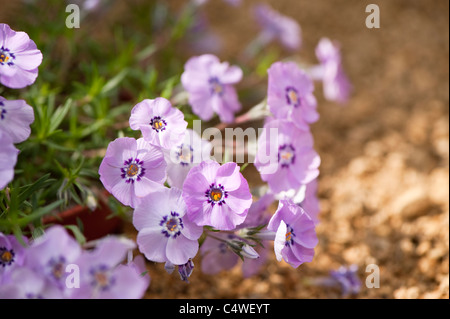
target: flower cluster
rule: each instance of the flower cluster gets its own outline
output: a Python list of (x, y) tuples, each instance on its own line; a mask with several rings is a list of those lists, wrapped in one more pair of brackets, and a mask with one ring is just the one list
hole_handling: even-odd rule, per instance
[[(6, 24), (0, 24), (0, 83), (10, 88), (17, 89), (23, 88), (30, 85), (35, 82), (38, 74), (38, 67), (42, 61), (42, 53), (38, 50), (36, 45), (25, 32), (17, 32), (13, 30)], [(0, 95), (0, 190), (5, 188), (7, 184), (13, 180), (14, 176), (14, 169), (19, 151), (15, 148), (14, 144), (23, 142), (29, 138), (31, 131), (30, 126), (34, 121), (34, 112), (32, 107), (23, 100), (8, 100)]]
[(134, 243), (127, 239), (116, 237), (107, 237), (95, 243), (95, 247), (83, 249), (68, 233), (62, 226), (53, 226), (47, 230), (45, 234), (30, 242), (26, 238), (22, 238), (23, 246), (15, 236), (0, 234), (0, 298), (5, 299), (130, 299), (142, 298), (149, 285), (150, 277), (146, 274), (145, 265), (142, 259), (128, 260), (127, 264), (123, 264), (124, 260), (135, 247)]

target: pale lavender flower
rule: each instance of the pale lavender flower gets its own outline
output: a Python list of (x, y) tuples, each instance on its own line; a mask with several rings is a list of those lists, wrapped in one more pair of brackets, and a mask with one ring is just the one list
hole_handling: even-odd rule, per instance
[(316, 55), (321, 64), (319, 66), (313, 67), (310, 71), (311, 74), (315, 79), (323, 81), (323, 85), (324, 95), (327, 100), (338, 102), (342, 104), (347, 102), (351, 93), (352, 86), (343, 68), (339, 44), (323, 37), (316, 48)]
[(239, 259), (238, 255), (233, 252), (229, 247), (225, 241), (233, 240), (236, 236), (232, 234), (218, 233), (214, 233), (214, 237), (208, 236), (203, 243), (200, 249), (202, 255), (201, 264), (201, 268), (202, 272), (206, 274), (213, 275), (218, 273), (223, 270), (230, 270), (237, 264)]
[(361, 282), (358, 275), (358, 265), (352, 265), (348, 267), (341, 266), (338, 270), (330, 271), (330, 276), (336, 283), (341, 289), (342, 296), (355, 295), (359, 293), (361, 288), (362, 283)]
[(275, 40), (280, 41), (283, 46), (290, 50), (297, 50), (301, 47), (302, 41), (301, 29), (299, 24), (293, 19), (283, 15), (276, 11), (266, 4), (261, 4), (256, 6), (255, 11), (256, 20), (263, 29), (260, 36), (260, 41), (263, 45)]
[(26, 251), (26, 258), (24, 264), (27, 268), (31, 269), (37, 273), (62, 291), (65, 286), (65, 281), (67, 277), (66, 266), (69, 264), (75, 263), (81, 255), (81, 248), (77, 241), (70, 236), (65, 228), (58, 225), (56, 225), (46, 230), (45, 234), (35, 240)]
[(164, 187), (164, 183), (166, 179), (166, 164), (164, 160), (164, 155), (161, 149), (150, 144), (142, 138), (138, 140), (124, 137), (125, 138), (119, 138), (109, 144), (104, 158), (99, 169), (100, 178), (105, 188), (123, 204), (134, 208), (139, 199)]
[(240, 172), (239, 166), (235, 163), (227, 163), (221, 166), (219, 163), (212, 161), (206, 161), (191, 169), (187, 177), (183, 186), (183, 197), (188, 207), (188, 217), (195, 223), (200, 226), (208, 225), (220, 230), (232, 230), (244, 222), (252, 202), (252, 198), (247, 181)]
[(16, 89), (23, 88), (34, 83), (38, 75), (38, 67), (41, 63), (43, 58), (41, 51), (37, 49), (36, 45), (25, 32), (17, 32), (13, 30), (6, 24), (0, 24), (0, 83), (10, 88)]
[(133, 223), (138, 231), (137, 242), (140, 250), (149, 260), (157, 262), (170, 262), (175, 265), (182, 265), (187, 263), (189, 259), (194, 257), (197, 253), (199, 247), (198, 240), (204, 229), (196, 225), (192, 222), (187, 214), (187, 208), (182, 196), (182, 191), (176, 188), (171, 188), (152, 193), (142, 199), (136, 207), (133, 216)]
[(305, 197), (304, 199), (300, 204), (311, 218), (314, 222), (316, 225), (320, 222), (318, 217), (320, 210), (320, 203), (317, 195), (318, 187), (318, 179), (314, 179), (314, 180), (306, 185), (305, 193)]
[(319, 115), (316, 110), (317, 106), (317, 102), (315, 96), (313, 95), (314, 85), (310, 77), (293, 62), (276, 62), (268, 69), (268, 98), (267, 102), (271, 111), (275, 118), (280, 119), (286, 119), (291, 121), (300, 129), (305, 130), (309, 130), (309, 125), (315, 122), (319, 119)]
[(31, 131), (30, 126), (34, 121), (34, 112), (32, 107), (27, 104), (24, 100), (7, 100), (0, 96), (0, 129), (7, 133), (12, 139), (13, 143), (20, 143), (26, 140), (30, 135)]
[(290, 201), (281, 200), (278, 209), (269, 222), (268, 229), (276, 232), (274, 247), (276, 257), (278, 261), (284, 260), (293, 267), (296, 268), (305, 262), (311, 262), (314, 256), (314, 249), (318, 242), (318, 239), (315, 230), (315, 224), (306, 212), (299, 206)]
[[(18, 241), (14, 235), (5, 235), (2, 233), (0, 233), (0, 285), (7, 281), (11, 272), (14, 268), (22, 266), (24, 261), (25, 255), (25, 248)], [(25, 243), (28, 241), (24, 238)]]
[(167, 181), (170, 186), (182, 189), (185, 179), (192, 167), (199, 165), (202, 161), (210, 159), (212, 146), (210, 142), (201, 139), (201, 137), (194, 131), (188, 128), (183, 142), (170, 150), (165, 152), (165, 158), (167, 165), (167, 170), (168, 176)]
[(0, 287), (0, 299), (60, 299), (64, 298), (63, 292), (50, 282), (44, 277), (28, 268), (21, 267), (13, 269), (10, 277), (10, 281)]
[(313, 148), (313, 139), (310, 132), (300, 130), (286, 120), (272, 120), (265, 124), (264, 129), (258, 140), (258, 150), (255, 161), (255, 165), (261, 175), (262, 180), (268, 182), (271, 191), (276, 194), (283, 191), (287, 191), (291, 189), (299, 189), (301, 185), (309, 183), (319, 175), (320, 157)]
[(234, 119), (234, 114), (240, 110), (241, 106), (235, 89), (233, 85), (241, 81), (243, 74), (242, 70), (236, 66), (231, 66), (226, 62), (221, 63), (216, 56), (209, 54), (199, 56), (193, 57), (185, 64), (185, 70), (181, 77), (181, 81), (185, 90), (189, 93), (189, 102), (192, 107), (193, 112), (203, 120), (208, 121), (212, 118), (214, 113), (217, 113), (221, 121), (225, 123), (231, 123)]
[(148, 287), (149, 279), (141, 275), (140, 269), (133, 265), (128, 266), (121, 264), (129, 251), (135, 248), (135, 244), (130, 240), (125, 238), (111, 237), (106, 237), (99, 242), (93, 251), (85, 251), (77, 261), (80, 271), (80, 288), (76, 289), (71, 289), (72, 294), (71, 297), (75, 299), (139, 299), (143, 296)]
[(253, 276), (259, 273), (261, 269), (266, 263), (268, 259), (269, 256), (267, 247), (262, 247), (258, 245), (258, 246), (255, 247), (256, 252), (259, 256), (259, 258), (251, 259), (244, 259), (243, 263), (242, 264), (242, 270), (243, 276), (244, 278), (248, 278)]
[(146, 99), (134, 106), (131, 112), (131, 116), (129, 120), (131, 129), (141, 131), (144, 139), (151, 144), (167, 149), (169, 149), (177, 145), (182, 142), (186, 131), (187, 123), (184, 119), (184, 114), (178, 109), (173, 107), (167, 99), (160, 97), (153, 100)]
[(14, 147), (12, 139), (7, 133), (0, 130), (0, 190), (4, 189), (8, 183), (12, 181), (14, 177), (14, 168), (16, 164), (19, 150)]

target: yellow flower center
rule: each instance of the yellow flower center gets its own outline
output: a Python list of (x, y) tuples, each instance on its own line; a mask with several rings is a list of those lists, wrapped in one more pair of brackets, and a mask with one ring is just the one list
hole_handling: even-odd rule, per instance
[(11, 252), (10, 251), (7, 251), (3, 252), (1, 256), (1, 260), (6, 263), (9, 263), (13, 258), (13, 256)]
[(138, 174), (139, 170), (139, 169), (138, 165), (134, 164), (131, 164), (127, 169), (127, 173), (128, 177), (132, 177)]
[(9, 60), (9, 56), (4, 55), (6, 54), (1, 53), (0, 56), (0, 63), (5, 63)]

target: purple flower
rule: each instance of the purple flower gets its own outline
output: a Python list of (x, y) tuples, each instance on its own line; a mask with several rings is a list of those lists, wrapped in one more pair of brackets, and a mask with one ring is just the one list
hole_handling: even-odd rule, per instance
[(315, 224), (306, 212), (299, 206), (290, 201), (281, 200), (277, 210), (271, 219), (267, 228), (272, 231), (276, 232), (274, 247), (276, 257), (278, 261), (284, 260), (293, 267), (296, 268), (305, 262), (311, 262), (314, 256), (314, 247), (318, 244), (318, 239), (315, 230)]
[(218, 114), (221, 121), (225, 123), (231, 123), (234, 119), (234, 114), (240, 110), (241, 106), (235, 89), (232, 85), (237, 83), (242, 79), (243, 73), (239, 67), (235, 66), (231, 66), (226, 62), (221, 63), (219, 59), (215, 56), (210, 54), (203, 55), (191, 58), (185, 65), (185, 70), (181, 77), (181, 81), (185, 90), (189, 93), (189, 102), (192, 107), (193, 112), (205, 121), (209, 121), (213, 116), (214, 112)]
[(261, 40), (265, 45), (273, 40), (278, 39), (288, 50), (296, 50), (300, 48), (302, 42), (301, 33), (301, 29), (298, 23), (293, 19), (285, 16), (274, 10), (268, 4), (261, 4), (255, 7), (255, 12), (256, 20), (263, 29), (261, 35)]
[(164, 262), (168, 261), (175, 265), (182, 265), (186, 263), (197, 254), (199, 245), (197, 241), (203, 232), (202, 228), (192, 223), (186, 214), (187, 208), (182, 197), (181, 190), (175, 188), (171, 188), (152, 193), (141, 200), (135, 209), (133, 217), (133, 223), (138, 231), (137, 242), (140, 250), (149, 260), (157, 262)]
[(324, 96), (327, 100), (334, 101), (341, 103), (345, 103), (348, 101), (352, 88), (349, 80), (343, 69), (341, 58), (340, 48), (338, 44), (326, 38), (322, 38), (316, 48), (316, 55), (321, 64), (317, 67), (313, 68), (312, 72), (314, 77), (323, 81)]
[[(24, 261), (25, 255), (25, 249), (18, 241), (14, 235), (5, 235), (0, 232), (0, 285), (8, 280), (9, 275), (13, 269), (19, 266), (22, 266)], [(26, 238), (24, 238), (24, 239), (26, 243)]]
[(135, 244), (130, 240), (125, 238), (111, 237), (106, 237), (99, 242), (96, 248), (92, 251), (85, 251), (77, 261), (80, 271), (80, 287), (77, 289), (72, 289), (72, 293), (71, 297), (75, 299), (84, 299), (88, 298), (97, 299), (138, 299), (142, 297), (147, 289), (149, 282), (148, 278), (141, 276), (140, 269), (133, 265), (126, 266), (121, 264), (128, 252), (135, 248)]
[(7, 100), (0, 96), (0, 129), (9, 134), (12, 139), (13, 143), (20, 143), (26, 140), (29, 136), (31, 132), (30, 124), (34, 122), (34, 112), (32, 107), (26, 104), (25, 100)]
[(105, 188), (123, 204), (134, 208), (138, 200), (143, 197), (164, 187), (164, 183), (166, 179), (166, 166), (163, 153), (160, 149), (148, 143), (142, 138), (138, 140), (124, 137), (125, 138), (119, 138), (109, 144), (105, 157), (102, 162), (99, 169), (100, 178)]
[(247, 216), (243, 224), (240, 225), (240, 228), (251, 227), (255, 227), (266, 224), (268, 223), (272, 214), (269, 210), (270, 206), (271, 206), (275, 199), (273, 194), (266, 193), (257, 200), (253, 202), (250, 208), (249, 208)]
[(242, 270), (243, 276), (244, 278), (248, 278), (253, 276), (257, 274), (265, 264), (267, 262), (268, 256), (268, 250), (265, 248), (260, 246), (256, 246), (255, 249), (259, 256), (259, 258), (253, 259), (247, 259), (249, 258), (244, 259), (243, 263), (242, 264)]
[(64, 227), (58, 225), (47, 229), (44, 235), (40, 237), (38, 237), (26, 251), (26, 257), (24, 265), (28, 268), (31, 269), (57, 287), (62, 290), (65, 286), (65, 281), (67, 276), (66, 267), (69, 264), (75, 263), (81, 254), (81, 248), (77, 241), (70, 236)]
[(153, 145), (162, 147), (168, 149), (182, 142), (187, 127), (187, 123), (184, 119), (183, 113), (178, 109), (173, 107), (167, 99), (159, 97), (153, 100), (147, 99), (139, 103), (132, 109), (129, 121), (131, 129), (136, 130), (140, 130), (145, 140)]
[(258, 140), (258, 150), (255, 161), (255, 165), (261, 175), (262, 180), (268, 183), (271, 190), (276, 193), (293, 189), (299, 189), (302, 184), (308, 183), (314, 179), (319, 175), (320, 158), (313, 148), (313, 139), (310, 132), (300, 130), (286, 120), (273, 120), (265, 124), (264, 129)]
[(62, 291), (52, 284), (38, 273), (35, 272), (28, 268), (22, 267), (18, 267), (12, 271), (10, 280), (7, 284), (0, 286), (0, 299), (61, 299), (64, 297)]
[(0, 190), (6, 187), (7, 184), (13, 180), (14, 174), (14, 168), (16, 164), (19, 150), (14, 147), (12, 139), (7, 133), (0, 130)]
[(194, 269), (194, 264), (192, 260), (190, 258), (189, 260), (186, 264), (178, 266), (178, 270), (181, 280), (185, 281), (185, 282), (189, 283), (189, 282), (188, 278), (191, 276)]
[(319, 200), (317, 196), (318, 186), (318, 180), (316, 179), (306, 185), (305, 193), (305, 197), (303, 201), (300, 203), (301, 207), (305, 210), (317, 226), (319, 222), (318, 216), (320, 211), (320, 204)]
[(217, 162), (209, 161), (205, 161), (191, 170), (186, 179), (183, 188), (183, 196), (188, 207), (188, 215), (193, 222), (200, 226), (208, 225), (220, 230), (231, 230), (244, 222), (252, 202), (252, 198), (247, 181), (240, 172), (236, 163), (227, 163), (221, 166)]
[(352, 265), (348, 267), (341, 266), (338, 270), (330, 271), (330, 276), (341, 289), (342, 293), (342, 296), (354, 295), (358, 294), (361, 288), (361, 282), (358, 276), (358, 265)]
[(204, 160), (210, 159), (210, 155), (212, 146), (208, 141), (202, 140), (196, 132), (188, 128), (183, 142), (170, 150), (171, 151), (165, 153), (166, 157), (168, 177), (167, 181), (171, 187), (176, 187), (181, 189), (188, 174), (192, 167), (196, 166)]
[(218, 273), (223, 270), (230, 270), (238, 263), (239, 257), (230, 249), (225, 241), (231, 240), (235, 238), (236, 236), (232, 234), (218, 233), (214, 233), (214, 238), (208, 236), (203, 243), (200, 249), (202, 255), (201, 264), (201, 268), (202, 272), (206, 274), (213, 275)]
[(292, 62), (277, 62), (272, 65), (268, 71), (268, 101), (269, 108), (276, 119), (286, 119), (291, 121), (299, 128), (303, 130), (309, 130), (309, 124), (316, 122), (320, 118), (316, 110), (317, 102), (313, 94), (314, 85), (309, 76), (298, 67), (296, 63)]
[(6, 24), (0, 24), (0, 82), (7, 87), (15, 89), (23, 88), (34, 83), (38, 74), (38, 67), (41, 63), (43, 58), (42, 53), (38, 50), (36, 45), (25, 32), (18, 32), (14, 31)]

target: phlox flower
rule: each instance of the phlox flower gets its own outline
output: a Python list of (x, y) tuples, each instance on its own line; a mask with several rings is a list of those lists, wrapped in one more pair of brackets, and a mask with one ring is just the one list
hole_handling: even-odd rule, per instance
[(232, 230), (244, 222), (252, 202), (252, 198), (247, 181), (242, 175), (239, 170), (239, 166), (235, 163), (227, 163), (221, 166), (219, 163), (212, 161), (205, 161), (190, 170), (183, 186), (183, 197), (188, 207), (188, 217), (195, 223), (200, 226), (208, 225), (220, 230)]
[(26, 140), (29, 136), (31, 132), (30, 126), (34, 121), (34, 112), (32, 107), (27, 104), (24, 100), (7, 100), (0, 96), (0, 129), (8, 134), (12, 139), (13, 143), (20, 143)]
[(141, 276), (143, 268), (136, 264), (126, 265), (122, 264), (129, 251), (135, 248), (135, 244), (130, 239), (113, 237), (107, 237), (99, 241), (94, 250), (84, 252), (77, 261), (80, 271), (80, 287), (77, 289), (71, 289), (71, 298), (76, 299), (137, 299), (142, 298), (149, 285), (149, 280), (148, 276)]
[[(7, 281), (8, 281), (9, 275), (14, 268), (22, 266), (24, 261), (25, 255), (25, 249), (18, 241), (14, 235), (5, 235), (2, 233), (0, 233), (0, 285)], [(28, 241), (24, 238), (25, 243)]]
[(263, 44), (269, 43), (273, 40), (279, 40), (283, 46), (290, 50), (296, 50), (301, 47), (302, 41), (301, 29), (297, 21), (289, 17), (283, 15), (276, 11), (266, 4), (261, 4), (255, 7), (255, 16), (257, 21), (262, 28), (262, 32), (260, 37)]
[(324, 95), (327, 100), (341, 103), (345, 103), (348, 101), (352, 88), (352, 86), (343, 68), (340, 49), (338, 44), (326, 38), (322, 38), (316, 48), (316, 55), (320, 62), (319, 66), (313, 68), (312, 75), (316, 78), (323, 81), (323, 85)]
[(342, 266), (339, 269), (330, 271), (330, 276), (341, 289), (342, 296), (355, 295), (359, 293), (361, 289), (362, 284), (359, 278), (358, 273), (358, 265), (352, 265), (348, 267)]
[(152, 193), (142, 199), (136, 207), (133, 216), (133, 224), (138, 231), (137, 240), (139, 249), (149, 260), (157, 262), (169, 262), (175, 265), (182, 265), (187, 263), (189, 259), (194, 257), (197, 253), (199, 247), (198, 240), (204, 229), (192, 223), (187, 213), (187, 208), (182, 196), (181, 190), (174, 188), (168, 189), (166, 188), (158, 192)]
[(142, 138), (137, 140), (125, 137), (119, 138), (109, 144), (104, 158), (99, 169), (100, 178), (105, 188), (123, 204), (134, 208), (138, 200), (152, 192), (156, 191), (164, 187), (164, 183), (166, 179), (166, 164), (164, 160), (164, 155), (161, 149), (150, 144)]
[(223, 270), (230, 270), (238, 263), (239, 257), (230, 249), (225, 241), (234, 239), (236, 236), (232, 234), (220, 233), (214, 233), (215, 238), (208, 236), (203, 243), (200, 249), (202, 255), (201, 264), (201, 268), (202, 272), (206, 274), (213, 275), (218, 273)]
[(280, 119), (286, 119), (291, 121), (299, 128), (303, 130), (309, 130), (309, 124), (316, 122), (320, 118), (316, 110), (317, 102), (313, 94), (314, 88), (314, 84), (308, 75), (298, 67), (296, 63), (292, 62), (276, 62), (268, 69), (268, 98), (267, 102), (271, 111), (275, 118)]
[(54, 285), (46, 278), (41, 276), (39, 273), (35, 272), (29, 268), (23, 267), (19, 267), (14, 269), (13, 268), (9, 281), (0, 287), (0, 299), (60, 299), (64, 298), (63, 292)]
[(267, 228), (272, 231), (276, 232), (274, 247), (276, 257), (278, 261), (284, 260), (293, 267), (296, 268), (305, 262), (311, 262), (314, 256), (314, 249), (318, 242), (318, 239), (315, 230), (315, 224), (309, 216), (300, 206), (295, 204), (291, 201), (283, 200), (279, 202), (279, 207), (271, 219)]
[(210, 142), (201, 139), (201, 137), (194, 131), (188, 128), (185, 135), (184, 141), (170, 150), (165, 152), (165, 158), (167, 163), (168, 183), (171, 187), (176, 187), (182, 189), (185, 179), (192, 167), (199, 165), (202, 161), (210, 159), (212, 146)]
[(70, 236), (65, 228), (58, 225), (56, 225), (46, 230), (45, 234), (35, 240), (27, 250), (24, 265), (35, 272), (62, 291), (64, 289), (67, 276), (66, 270), (66, 266), (76, 262), (80, 256), (82, 251), (80, 246), (76, 240)]
[(5, 132), (0, 129), (0, 190), (4, 189), (8, 183), (12, 181), (14, 176), (14, 168), (17, 162), (17, 158), (19, 150), (14, 147), (12, 138)]
[(232, 85), (241, 81), (243, 74), (242, 70), (236, 66), (230, 66), (228, 62), (221, 62), (216, 56), (209, 54), (193, 57), (186, 62), (184, 72), (181, 77), (181, 81), (184, 88), (189, 94), (189, 102), (192, 107), (193, 112), (203, 120), (208, 121), (212, 118), (214, 113), (218, 114), (221, 121), (225, 123), (231, 123), (234, 119), (234, 114), (240, 110), (241, 106), (235, 89)]
[(320, 157), (313, 148), (313, 139), (310, 132), (300, 130), (286, 120), (272, 120), (264, 125), (264, 129), (258, 140), (258, 151), (255, 160), (255, 165), (261, 175), (262, 180), (268, 183), (271, 190), (275, 194), (292, 189), (298, 190), (302, 185), (310, 182), (319, 175)]
[(133, 107), (129, 121), (131, 129), (141, 131), (144, 139), (151, 144), (167, 149), (169, 149), (177, 145), (182, 142), (187, 127), (187, 123), (184, 119), (183, 113), (178, 109), (173, 107), (167, 99), (160, 97), (153, 100), (147, 99), (144, 100)]
[(43, 58), (41, 51), (37, 49), (36, 45), (25, 32), (17, 32), (13, 30), (6, 24), (0, 24), (0, 83), (10, 88), (16, 89), (23, 88), (34, 83), (38, 75), (38, 67), (41, 63)]

